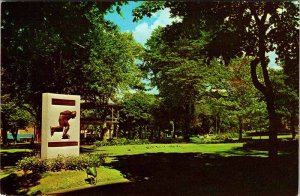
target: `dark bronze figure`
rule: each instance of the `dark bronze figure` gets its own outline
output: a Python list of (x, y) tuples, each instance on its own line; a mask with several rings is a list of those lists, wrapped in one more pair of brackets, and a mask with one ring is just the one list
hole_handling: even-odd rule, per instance
[(69, 135), (67, 133), (70, 127), (70, 125), (68, 121), (72, 118), (73, 120), (76, 116), (76, 111), (68, 111), (68, 110), (60, 113), (59, 120), (59, 126), (53, 127), (50, 126), (51, 132), (51, 136), (53, 136), (54, 132), (63, 132), (62, 140), (63, 139), (69, 139)]

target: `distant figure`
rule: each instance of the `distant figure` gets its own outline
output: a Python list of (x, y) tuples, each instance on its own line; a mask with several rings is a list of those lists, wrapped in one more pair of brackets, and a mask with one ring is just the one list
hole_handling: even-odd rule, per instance
[(59, 121), (59, 126), (53, 127), (50, 126), (51, 132), (51, 136), (53, 136), (54, 132), (62, 132), (63, 130), (63, 134), (62, 139), (69, 139), (69, 135), (67, 133), (70, 127), (70, 125), (68, 121), (72, 118), (73, 120), (76, 116), (76, 111), (71, 111), (73, 112), (66, 110), (68, 111), (61, 112), (59, 118), (58, 123)]

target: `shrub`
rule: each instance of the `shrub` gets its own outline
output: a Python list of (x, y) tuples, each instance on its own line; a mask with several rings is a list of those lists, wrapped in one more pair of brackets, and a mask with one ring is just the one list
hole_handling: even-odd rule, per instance
[(63, 156), (59, 155), (57, 156), (59, 157), (52, 159), (50, 159), (46, 160), (47, 168), (48, 171), (61, 171), (64, 167), (64, 160)]
[(136, 139), (134, 140), (128, 140), (128, 143), (131, 145), (139, 145), (146, 144), (150, 144), (150, 143), (148, 139)]
[(45, 161), (38, 158), (34, 156), (30, 156), (32, 157), (25, 157), (17, 162), (17, 167), (25, 172), (29, 171), (30, 170), (35, 173), (41, 173), (45, 171), (47, 171), (47, 165)]
[(131, 140), (124, 138), (119, 138), (117, 139), (110, 140), (104, 141), (96, 141), (94, 144), (98, 147), (105, 146), (109, 146), (126, 145), (137, 145), (146, 144), (150, 144), (149, 140), (147, 139), (139, 139)]
[(104, 156), (99, 154), (92, 154), (88, 156), (88, 164), (86, 168), (83, 169), (86, 169), (88, 167), (98, 167), (104, 163), (105, 161)]
[(17, 167), (22, 170), (27, 171), (31, 170), (33, 172), (37, 173), (41, 173), (47, 171), (51, 171), (55, 172), (63, 170), (84, 170), (88, 168), (89, 167), (98, 167), (102, 164), (104, 163), (104, 156), (99, 154), (84, 154), (77, 157), (64, 157), (59, 155), (57, 158), (50, 159), (44, 160), (40, 158), (32, 156), (33, 157), (26, 157), (22, 159), (17, 162)]
[(159, 138), (154, 140), (155, 143), (161, 143), (165, 144), (176, 143), (183, 143), (185, 142), (183, 138), (179, 137), (181, 138)]

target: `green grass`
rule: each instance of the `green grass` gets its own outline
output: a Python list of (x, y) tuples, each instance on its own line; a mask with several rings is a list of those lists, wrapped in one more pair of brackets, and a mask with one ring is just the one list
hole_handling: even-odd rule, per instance
[(95, 148), (95, 152), (106, 154), (112, 157), (116, 156), (129, 155), (133, 155), (149, 153), (209, 153), (218, 154), (224, 156), (243, 156), (247, 155), (252, 156), (260, 156), (265, 157), (268, 155), (267, 151), (242, 151), (243, 143), (224, 143), (222, 144), (158, 144), (136, 145), (114, 146), (106, 146)]
[[(85, 171), (62, 171), (60, 172), (48, 172), (44, 174), (39, 182), (41, 183), (36, 186), (31, 188), (28, 193), (30, 195), (40, 191), (43, 193), (54, 193), (59, 190), (60, 193), (69, 190), (67, 191), (78, 189), (87, 188), (93, 186), (89, 184), (84, 180), (87, 178)], [(97, 186), (114, 183), (128, 182), (128, 180), (122, 176), (120, 172), (117, 170), (104, 167), (100, 167), (96, 169), (98, 174), (96, 187)]]
[[(244, 155), (266, 157), (268, 152), (264, 151), (251, 151), (245, 152), (241, 150), (243, 143), (228, 143), (226, 144), (158, 144), (136, 145), (110, 146), (105, 146), (99, 147), (94, 149), (94, 152), (105, 154), (107, 154), (106, 162), (108, 163), (114, 161), (114, 157), (118, 156), (129, 155), (135, 155), (151, 153), (203, 153), (216, 154), (224, 156), (246, 156)], [(60, 192), (69, 191), (73, 189), (80, 189), (92, 186), (88, 184), (83, 180), (87, 177), (85, 171), (63, 171), (61, 172), (48, 172), (44, 174), (39, 182), (41, 183), (36, 186), (31, 188), (28, 194), (33, 194), (40, 190), (43, 193), (55, 193), (56, 190)], [(124, 182), (130, 181), (122, 176), (118, 170), (113, 169), (101, 166), (98, 170), (98, 181), (97, 186), (108, 184)], [(92, 147), (85, 146), (85, 149), (92, 149)]]
[[(209, 144), (179, 143), (181, 144), (154, 144), (134, 145), (112, 146), (104, 146), (100, 147), (86, 146), (82, 147), (83, 152), (107, 154), (106, 163), (110, 164), (117, 161), (119, 156), (130, 156), (134, 157), (135, 155), (142, 156), (146, 154), (155, 156), (164, 154), (182, 154), (197, 153), (218, 155), (224, 157), (228, 157), (232, 156), (237, 157), (245, 156), (250, 157), (268, 157), (268, 151), (249, 150), (243, 149), (243, 143), (231, 143)], [(85, 181), (86, 177), (86, 171), (62, 171), (60, 172), (49, 172), (42, 174), (41, 178), (37, 178), (30, 186), (25, 189), (26, 194), (34, 194), (40, 191), (43, 193), (54, 193), (58, 190), (60, 192), (86, 188), (92, 186)], [(125, 182), (129, 182), (118, 170), (102, 166), (98, 170), (98, 182), (96, 186)], [(19, 158), (20, 153), (28, 153), (32, 151), (29, 149), (1, 149), (0, 151), (4, 158), (9, 159), (9, 157), (14, 155), (15, 158)], [(14, 173), (16, 169), (11, 163), (11, 165), (7, 164), (1, 172), (1, 178), (10, 178), (8, 175)], [(18, 187), (22, 193), (25, 188)], [(19, 178), (15, 178), (17, 183)]]
[(14, 148), (8, 149), (10, 148), (4, 149), (1, 148), (0, 150), (1, 156), (4, 156), (1, 154), (5, 153), (11, 153), (26, 152), (32, 152), (32, 150), (30, 149), (22, 149)]

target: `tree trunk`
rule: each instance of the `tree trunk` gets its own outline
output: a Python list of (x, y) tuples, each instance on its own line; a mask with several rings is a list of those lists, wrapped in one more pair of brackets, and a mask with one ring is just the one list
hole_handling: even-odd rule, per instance
[(215, 116), (215, 133), (219, 135), (220, 133), (220, 118), (218, 114)]
[(9, 126), (6, 126), (2, 121), (3, 124), (2, 125), (1, 134), (3, 145), (6, 145), (4, 146), (8, 145), (7, 133), (8, 127)]
[(186, 106), (185, 108), (186, 112), (184, 124), (183, 137), (184, 141), (188, 142), (189, 140), (189, 133), (191, 126), (192, 117), (194, 108), (193, 107), (193, 102), (192, 104), (190, 100), (189, 102)]
[[(268, 66), (266, 56), (267, 49), (266, 46), (266, 39), (267, 41), (266, 33), (268, 28), (268, 24), (265, 24), (268, 13), (265, 9), (262, 16), (258, 17), (257, 9), (253, 5), (255, 4), (250, 4), (250, 9), (253, 16), (256, 22), (258, 30), (258, 51), (256, 59), (251, 62), (251, 78), (254, 85), (259, 91), (263, 93), (267, 106), (268, 115), (269, 119), (269, 158), (276, 158), (278, 149), (277, 148), (277, 132), (279, 119), (276, 113), (274, 99), (275, 101), (273, 89), (270, 79), (267, 67)], [(256, 71), (257, 66), (260, 61), (263, 77), (264, 83), (262, 84), (258, 79)]]
[(142, 126), (139, 126), (139, 138), (142, 139), (143, 139), (143, 132), (144, 126), (140, 125)]
[(239, 116), (239, 141), (242, 141), (242, 137), (243, 127), (242, 117)]
[(290, 124), (290, 128), (292, 135), (292, 139), (295, 140), (296, 134), (296, 130), (297, 118), (296, 114), (297, 116), (297, 112), (295, 108), (293, 108), (291, 114)]
[(18, 129), (16, 126), (13, 126), (11, 130), (11, 131), (15, 145), (17, 143)]
[[(251, 62), (251, 75), (252, 81), (255, 87), (264, 94), (265, 99), (267, 106), (268, 115), (269, 121), (269, 158), (273, 158), (277, 157), (277, 130), (278, 126), (277, 125), (279, 120), (276, 113), (275, 108), (274, 98), (274, 94), (271, 83), (269, 79), (269, 77), (267, 69), (267, 65), (265, 60), (261, 59), (265, 57), (261, 55), (261, 58), (257, 58)], [(261, 62), (261, 66), (263, 71), (265, 86), (260, 83), (257, 76), (256, 72), (256, 68), (259, 62)]]
[(277, 141), (277, 130), (279, 125), (278, 121), (279, 122), (278, 116), (276, 115), (275, 108), (274, 100), (273, 96), (271, 96), (266, 98), (267, 102), (267, 109), (269, 117), (269, 143), (270, 141), (269, 150), (269, 156), (270, 158), (274, 158), (277, 157), (278, 148)]

